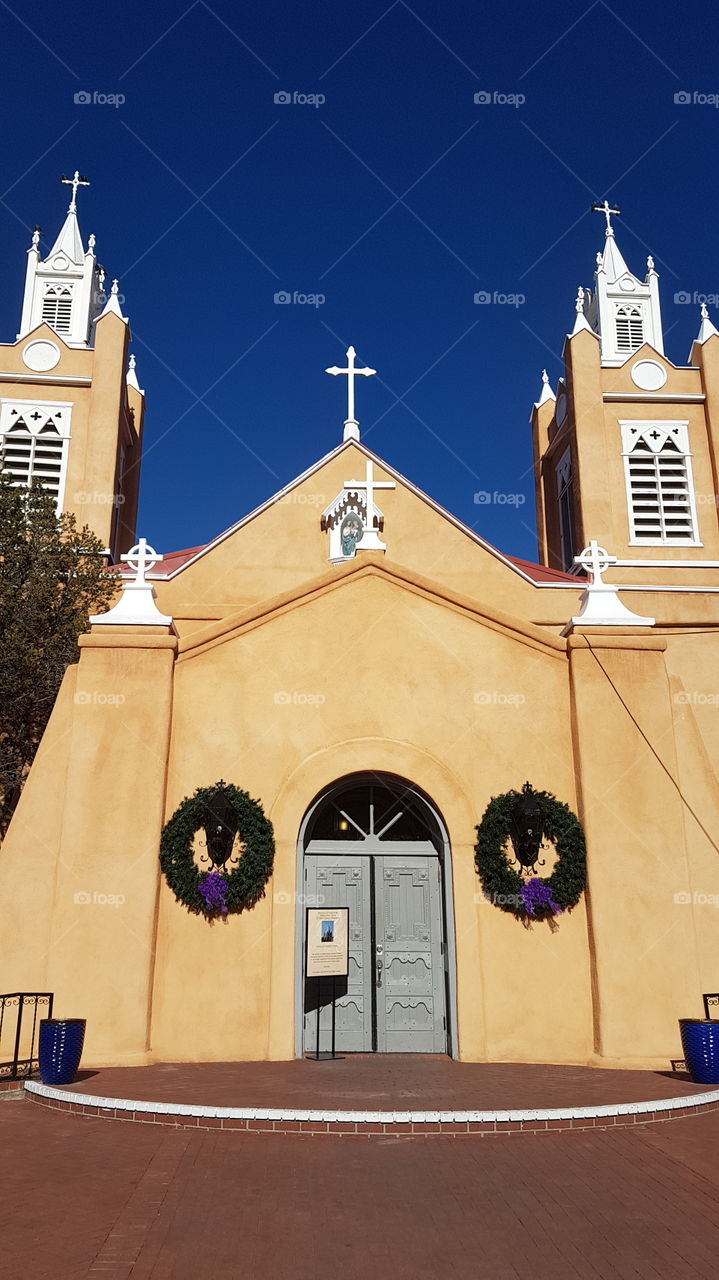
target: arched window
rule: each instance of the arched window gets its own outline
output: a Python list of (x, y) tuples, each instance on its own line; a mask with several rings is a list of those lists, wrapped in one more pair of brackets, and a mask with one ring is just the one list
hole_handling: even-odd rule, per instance
[(556, 481), (557, 509), (562, 566), (565, 571), (570, 572), (575, 570), (574, 558), (576, 553), (576, 545), (574, 515), (574, 500), (571, 455), (571, 450), (567, 447), (556, 468)]
[(59, 334), (69, 334), (71, 330), (72, 296), (71, 288), (64, 286), (51, 286), (47, 286), (43, 299), (41, 319), (52, 327)]
[(643, 315), (641, 306), (625, 304), (616, 307), (616, 326), (617, 348), (618, 352), (628, 354), (643, 346), (644, 339)]
[(699, 545), (690, 453), (686, 422), (634, 422), (621, 422), (623, 438), (630, 534), (630, 541), (636, 545)]

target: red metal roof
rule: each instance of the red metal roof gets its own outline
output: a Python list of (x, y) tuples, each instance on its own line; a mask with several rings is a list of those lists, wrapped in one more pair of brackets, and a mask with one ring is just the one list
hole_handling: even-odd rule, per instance
[[(585, 574), (575, 575), (512, 556), (505, 555), (505, 559), (537, 583), (582, 583), (585, 579)], [(150, 572), (153, 577), (166, 577), (180, 569), (193, 558), (217, 539), (213, 539), (211, 543), (164, 554), (163, 559)], [(124, 574), (128, 573), (127, 563), (121, 563), (110, 567), (109, 571)]]

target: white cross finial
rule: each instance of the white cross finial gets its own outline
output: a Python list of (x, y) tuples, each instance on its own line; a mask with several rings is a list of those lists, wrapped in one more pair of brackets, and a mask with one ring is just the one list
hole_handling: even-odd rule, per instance
[(619, 216), (621, 211), (618, 207), (611, 207), (606, 199), (603, 203), (593, 203), (591, 207), (592, 211), (602, 212), (606, 219), (606, 230), (605, 234), (608, 236), (614, 234), (611, 222), (610, 215)]
[(386, 550), (386, 546), (379, 538), (374, 526), (375, 507), (374, 502), (374, 491), (378, 489), (392, 489), (396, 487), (394, 482), (381, 482), (374, 479), (372, 459), (367, 459), (365, 477), (364, 481), (354, 479), (344, 483), (344, 489), (357, 493), (364, 492), (366, 507), (366, 521), (362, 537), (356, 545), (356, 549)]
[(68, 178), (66, 175), (62, 175), (61, 182), (72, 187), (72, 198), (68, 210), (69, 213), (75, 213), (77, 209), (76, 199), (78, 187), (91, 185), (89, 181), (76, 170), (72, 178)]
[(356, 351), (354, 347), (350, 346), (347, 351), (347, 368), (342, 368), (335, 366), (327, 368), (325, 372), (334, 376), (343, 375), (347, 377), (347, 391), (348, 399), (347, 418), (344, 424), (344, 439), (359, 439), (359, 424), (355, 415), (355, 376), (371, 376), (376, 374), (376, 370), (368, 367), (362, 368), (355, 368)]
[(549, 383), (549, 377), (546, 369), (542, 369), (542, 381), (545, 386)]
[(143, 537), (128, 553), (120, 556), (121, 561), (126, 563), (136, 572), (136, 585), (145, 585), (145, 574), (158, 562), (163, 560), (163, 556), (156, 552)]
[(706, 303), (701, 303), (700, 310), (700, 318), (703, 320), (708, 319), (708, 311)]
[(602, 574), (613, 564), (617, 563), (617, 558), (608, 554), (606, 550), (598, 545), (597, 540), (591, 540), (588, 547), (584, 549), (580, 555), (574, 557), (574, 562), (582, 566), (592, 577), (592, 585), (603, 585)]
[(138, 542), (128, 553), (121, 555), (120, 559), (134, 571), (135, 578), (122, 581), (122, 593), (119, 600), (102, 615), (91, 615), (90, 623), (100, 626), (171, 626), (172, 616), (161, 614), (155, 602), (155, 592), (152, 583), (146, 581), (146, 573), (158, 562), (163, 560), (163, 556), (158, 553), (141, 537)]
[(602, 575), (611, 566), (619, 563), (617, 558), (598, 545), (597, 540), (592, 540), (580, 555), (574, 557), (574, 562), (586, 570), (590, 578), (583, 592), (581, 600), (582, 605), (580, 613), (572, 618), (561, 634), (566, 635), (574, 627), (622, 627), (653, 626), (656, 619), (632, 613), (619, 599), (617, 586), (603, 582)]
[(113, 295), (117, 295), (119, 290), (119, 283), (117, 278), (112, 280), (111, 292)]
[(580, 286), (578, 289), (576, 301), (575, 305), (577, 314), (584, 314), (584, 303), (585, 293), (584, 288)]

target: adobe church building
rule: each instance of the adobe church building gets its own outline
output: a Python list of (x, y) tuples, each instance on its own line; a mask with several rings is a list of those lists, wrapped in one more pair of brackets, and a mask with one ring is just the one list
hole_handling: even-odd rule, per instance
[[(349, 975), (336, 1002), (339, 1051), (445, 1053), (463, 1059), (664, 1068), (680, 1051), (677, 1018), (701, 1015), (701, 993), (719, 989), (719, 808), (716, 768), (719, 752), (719, 334), (705, 312), (686, 367), (664, 357), (657, 272), (635, 277), (619, 252), (610, 215), (591, 290), (580, 290), (556, 396), (545, 376), (532, 416), (540, 563), (526, 563), (495, 549), (362, 443), (354, 404), (355, 352), (338, 375), (349, 390), (345, 438), (284, 489), (205, 546), (157, 556), (143, 541), (122, 561), (132, 544), (143, 404), (134, 367), (126, 373), (129, 330), (116, 288), (105, 300), (91, 242), (84, 251), (75, 213), (76, 176), (68, 219), (46, 261), (33, 239), (20, 337), (0, 350), (2, 444), (18, 483), (47, 477), (63, 506), (96, 528), (126, 577), (113, 610), (95, 618), (65, 679), (0, 856), (1, 991), (54, 991), (56, 1015), (87, 1017), (85, 1065), (293, 1058), (315, 1047), (317, 1001), (304, 973), (307, 906), (349, 907)], [(162, 829), (186, 797), (223, 779), (259, 800), (275, 831), (274, 869), (263, 896), (250, 909), (209, 919), (177, 901), (158, 862)], [(567, 805), (584, 823), (588, 883), (576, 906), (551, 920), (521, 921), (485, 894), (475, 867), (476, 828), (492, 798), (521, 788), (526, 781)], [(547, 845), (537, 874), (549, 875), (556, 853)], [(329, 1007), (321, 997), (323, 1037), (329, 1029)]]

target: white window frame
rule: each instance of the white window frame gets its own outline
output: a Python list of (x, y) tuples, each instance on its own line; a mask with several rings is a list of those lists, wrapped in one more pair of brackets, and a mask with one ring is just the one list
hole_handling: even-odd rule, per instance
[[(628, 523), (628, 546), (668, 546), (701, 547), (693, 477), (692, 460), (688, 431), (688, 420), (676, 421), (662, 419), (654, 420), (620, 420)], [(644, 536), (636, 533), (634, 503), (631, 480), (630, 461), (637, 442), (643, 438), (649, 443), (655, 458), (661, 455), (661, 447), (657, 448), (647, 438), (653, 432), (658, 432), (666, 440), (671, 437), (678, 450), (677, 455), (684, 463), (687, 488), (687, 494), (692, 530), (692, 537), (679, 537), (664, 533), (657, 536)], [(660, 496), (658, 518), (663, 525), (664, 511)], [(659, 484), (656, 491), (660, 494)]]
[[(618, 356), (626, 358), (634, 354), (648, 341), (647, 332), (647, 315), (643, 301), (635, 299), (624, 299), (620, 301), (616, 299), (613, 303), (614, 337), (614, 343)], [(622, 318), (619, 313), (626, 309), (633, 309), (639, 311), (639, 321), (641, 325), (641, 342), (636, 346), (630, 346), (625, 348), (620, 345), (618, 321)], [(637, 317), (628, 316), (627, 319), (631, 329), (631, 321)]]
[[(40, 310), (40, 322), (48, 324), (58, 336), (68, 338), (72, 337), (75, 299), (75, 293), (72, 283), (64, 281), (50, 282), (44, 284), (42, 292)], [(57, 307), (62, 295), (68, 293), (70, 301), (67, 328), (59, 328), (57, 324)], [(51, 296), (56, 301), (56, 319), (54, 323), (44, 317), (45, 303)]]
[[(41, 436), (41, 429), (48, 417), (55, 417), (60, 410), (62, 416), (58, 428), (58, 434), (62, 444), (56, 506), (58, 516), (63, 509), (71, 435), (71, 422), (73, 402), (66, 402), (39, 400), (35, 401), (4, 398), (0, 398), (0, 454), (2, 454), (6, 439), (13, 440), (9, 430), (13, 425), (13, 409), (23, 417), (28, 432), (35, 440)], [(39, 412), (43, 417), (44, 421), (37, 424), (27, 425), (33, 412)], [(32, 464), (34, 453), (33, 447), (28, 476), (28, 480), (37, 479), (42, 481), (42, 477), (33, 475)], [(28, 487), (20, 481), (12, 481), (18, 487)]]

